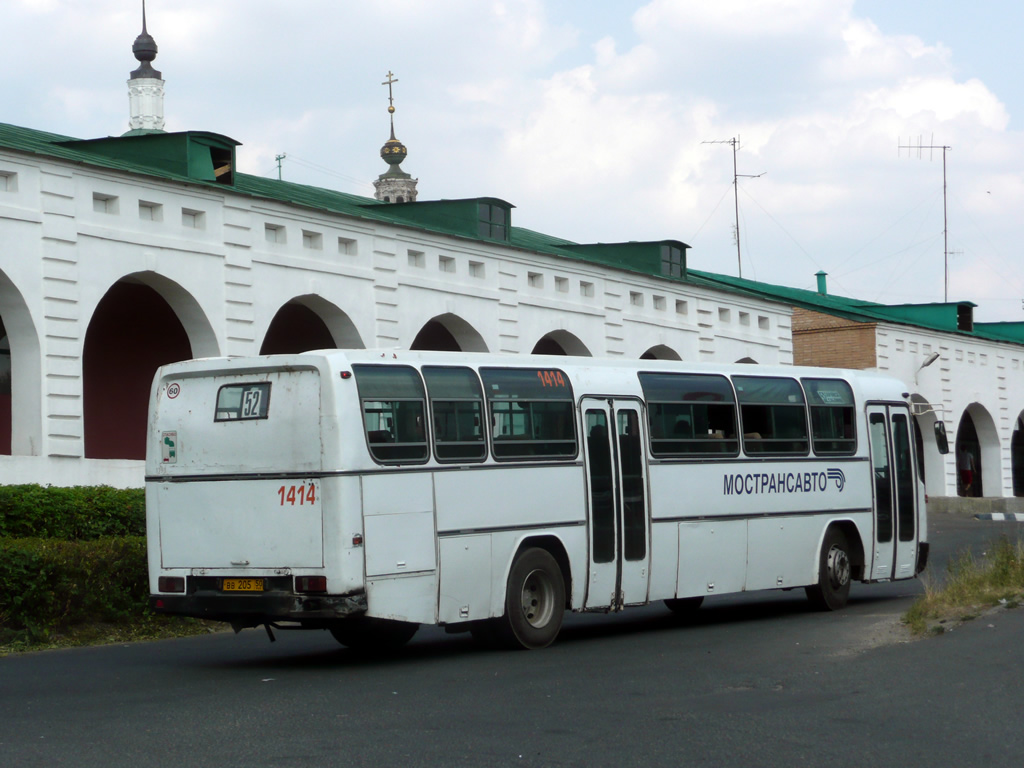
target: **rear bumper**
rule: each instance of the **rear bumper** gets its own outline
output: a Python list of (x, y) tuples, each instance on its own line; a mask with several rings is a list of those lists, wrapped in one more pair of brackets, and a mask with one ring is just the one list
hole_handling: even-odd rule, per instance
[(330, 621), (350, 615), (365, 612), (367, 607), (365, 595), (300, 595), (292, 592), (270, 591), (253, 595), (230, 595), (214, 591), (197, 591), (190, 594), (152, 594), (149, 601), (150, 609), (159, 614), (184, 616), (228, 622), (237, 627), (243, 627), (278, 622), (296, 622), (310, 626), (326, 626)]

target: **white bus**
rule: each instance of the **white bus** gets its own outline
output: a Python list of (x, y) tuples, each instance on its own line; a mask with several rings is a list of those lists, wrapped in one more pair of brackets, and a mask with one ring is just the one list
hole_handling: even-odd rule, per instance
[(756, 590), (805, 588), (812, 604), (827, 611), (845, 605), (852, 580), (872, 582), (912, 578), (924, 568), (928, 552), (925, 507), (911, 410), (901, 382), (874, 373), (829, 369), (430, 352), (328, 350), (294, 355), (188, 361), (162, 367), (154, 380), (147, 455), (146, 494), (151, 605), (158, 612), (227, 621), (236, 627), (327, 628), (341, 643), (358, 649), (404, 644), (422, 623), (469, 631), (483, 643), (539, 649), (556, 639), (565, 611), (612, 611), (660, 600), (679, 613), (697, 608), (705, 596)]

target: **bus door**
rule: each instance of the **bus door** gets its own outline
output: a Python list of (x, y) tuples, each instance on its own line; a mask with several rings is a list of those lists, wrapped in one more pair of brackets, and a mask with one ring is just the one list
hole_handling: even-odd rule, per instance
[(582, 404), (589, 505), (588, 509), (590, 546), (586, 608), (607, 608), (615, 610), (627, 605), (647, 602), (650, 558), (650, 518), (647, 488), (647, 471), (640, 403), (632, 400), (583, 398)]
[(874, 483), (874, 550), (869, 578), (876, 580), (912, 577), (915, 573), (919, 524), (913, 451), (914, 447), (911, 430), (910, 411), (906, 406), (884, 405), (872, 405), (867, 408), (872, 472)]

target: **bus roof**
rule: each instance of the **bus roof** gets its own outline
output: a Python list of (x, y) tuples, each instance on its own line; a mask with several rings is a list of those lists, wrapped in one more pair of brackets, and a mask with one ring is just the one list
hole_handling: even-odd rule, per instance
[(354, 364), (449, 365), (516, 367), (556, 367), (574, 377), (637, 371), (711, 373), (730, 375), (842, 378), (861, 390), (864, 399), (905, 400), (909, 395), (904, 383), (889, 375), (875, 371), (783, 365), (772, 365), (590, 357), (573, 356), (395, 350), (391, 349), (324, 349), (300, 353), (250, 357), (203, 358), (164, 365), (157, 374), (161, 378), (180, 376), (206, 376), (219, 373), (237, 375), (271, 369), (282, 370), (317, 369), (326, 372), (341, 371)]

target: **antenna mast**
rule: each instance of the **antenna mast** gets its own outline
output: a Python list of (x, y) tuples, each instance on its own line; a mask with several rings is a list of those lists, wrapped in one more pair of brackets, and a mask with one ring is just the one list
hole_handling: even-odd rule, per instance
[[(917, 145), (912, 145), (912, 140), (908, 138), (908, 145), (898, 144), (898, 153), (904, 149), (908, 149), (908, 157), (911, 150), (917, 149), (918, 157), (921, 160), (923, 149), (929, 149), (931, 154), (935, 150), (942, 150), (943, 168), (943, 214), (944, 260), (944, 302), (948, 303), (949, 270), (948, 266), (950, 253), (948, 245), (947, 174), (946, 155), (953, 147), (946, 145), (924, 145), (921, 137), (919, 136)], [(934, 135), (932, 135), (932, 143), (934, 140)]]
[(749, 178), (757, 178), (765, 174), (765, 172), (756, 175), (744, 174), (738, 174), (737, 169), (737, 152), (740, 147), (740, 138), (738, 135), (728, 140), (706, 141), (701, 143), (708, 144), (728, 144), (732, 145), (734, 176), (733, 182), (734, 190), (735, 235), (737, 252), (738, 276), (742, 278), (742, 268), (740, 234), (738, 212), (738, 178), (742, 177)]

